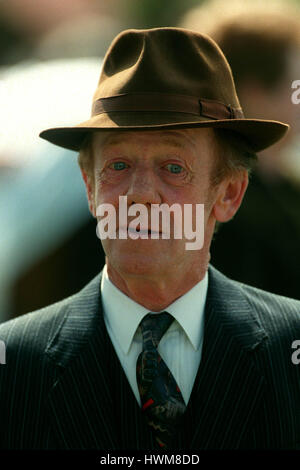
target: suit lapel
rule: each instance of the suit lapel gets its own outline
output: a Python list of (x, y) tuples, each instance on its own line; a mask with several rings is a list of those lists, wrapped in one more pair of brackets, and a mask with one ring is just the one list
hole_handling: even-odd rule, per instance
[(48, 405), (51, 418), (61, 447), (76, 449), (117, 449), (117, 433), (115, 427), (115, 416), (108, 375), (110, 359), (107, 342), (105, 336), (106, 332), (100, 312), (100, 276), (97, 276), (88, 286), (75, 296), (73, 301), (67, 307), (66, 314), (60, 327), (54, 336), (46, 351), (48, 357), (58, 366), (58, 379), (52, 389), (48, 398)]
[(50, 393), (48, 406), (52, 421), (55, 428), (55, 433), (60, 442), (59, 446), (75, 449), (145, 449), (154, 448), (152, 433), (143, 416), (110, 339), (105, 326), (100, 295), (100, 286), (101, 276), (97, 276), (85, 289), (75, 296), (75, 300), (68, 308), (64, 319), (47, 348), (47, 355), (59, 367), (58, 378)]
[[(49, 395), (48, 406), (59, 444), (62, 448), (83, 449), (155, 449), (152, 435), (141, 412), (106, 330), (103, 318), (100, 296), (100, 274), (67, 304), (64, 319), (47, 347), (47, 356), (57, 365), (57, 379)], [(263, 389), (264, 379), (256, 368), (252, 356), (254, 352), (266, 336), (240, 287), (211, 267), (209, 271), (209, 286), (206, 305), (204, 339), (201, 362), (185, 416), (184, 434), (181, 438), (181, 445), (185, 448), (209, 449), (238, 448), (258, 406)]]
[(186, 436), (185, 447), (207, 449), (213, 449), (238, 448), (242, 443), (260, 400), (263, 389), (264, 379), (255, 366), (252, 355), (256, 349), (266, 337), (265, 331), (260, 325), (256, 316), (247, 301), (241, 288), (210, 266), (209, 271), (209, 286), (206, 305), (204, 340), (201, 361), (185, 417), (185, 426)]

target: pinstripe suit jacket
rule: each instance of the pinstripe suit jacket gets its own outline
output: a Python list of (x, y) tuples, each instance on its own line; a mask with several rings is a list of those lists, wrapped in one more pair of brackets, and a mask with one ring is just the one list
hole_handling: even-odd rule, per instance
[[(76, 295), (41, 310), (23, 316), (0, 325), (0, 338), (6, 342), (6, 365), (0, 365), (0, 446), (4, 449), (100, 449), (104, 450), (125, 449), (154, 449), (153, 438), (145, 422), (107, 333), (103, 319), (99, 284), (101, 273)], [(300, 302), (271, 294), (230, 280), (209, 266), (209, 284), (205, 314), (205, 329), (202, 359), (185, 416), (183, 432), (179, 434), (178, 447), (184, 449), (239, 449), (300, 448), (300, 367), (291, 362), (293, 340), (300, 339)]]

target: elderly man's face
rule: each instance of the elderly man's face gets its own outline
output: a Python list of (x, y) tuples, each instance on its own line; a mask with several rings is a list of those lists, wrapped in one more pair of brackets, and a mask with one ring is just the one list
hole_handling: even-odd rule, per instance
[[(210, 184), (216, 161), (214, 135), (212, 129), (179, 129), (181, 130), (116, 132), (95, 133), (93, 137), (94, 173), (92, 177), (92, 183), (88, 188), (90, 207), (95, 216), (98, 205), (108, 202), (115, 207), (118, 216), (119, 204), (119, 196), (127, 196), (128, 206), (138, 202), (150, 208), (152, 204), (180, 204), (183, 209), (183, 204), (205, 204), (205, 218), (204, 247), (200, 250), (186, 250), (186, 239), (130, 239), (106, 239), (101, 241), (109, 264), (117, 272), (129, 275), (167, 276), (169, 270), (181, 272), (191, 271), (202, 263), (207, 263), (210, 242), (214, 227), (215, 220), (214, 207), (220, 195), (219, 189)], [(149, 217), (149, 228), (151, 222)]]

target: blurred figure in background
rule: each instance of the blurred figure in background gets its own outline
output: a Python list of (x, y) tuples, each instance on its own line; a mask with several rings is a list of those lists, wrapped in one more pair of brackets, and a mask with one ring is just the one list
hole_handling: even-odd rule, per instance
[(5, 54), (5, 46), (0, 51), (0, 101), (1, 105), (0, 166), (0, 211), (1, 223), (0, 246), (0, 321), (54, 302), (78, 290), (99, 271), (104, 263), (104, 257), (96, 233), (96, 224), (87, 209), (85, 190), (77, 171), (77, 164), (71, 151), (55, 148), (38, 138), (40, 130), (57, 122), (58, 115), (61, 125), (70, 125), (70, 115), (73, 123), (89, 115), (91, 96), (87, 95), (87, 90), (94, 90), (98, 79), (101, 57), (111, 39), (121, 27), (119, 18), (115, 18), (106, 2), (76, 0), (60, 2), (49, 0), (36, 1), (24, 0), (0, 3), (0, 19), (10, 33), (3, 36), (8, 38), (9, 54)]
[[(101, 0), (38, 0), (12, 0), (0, 3), (0, 21), (6, 25), (6, 29), (23, 40), (15, 44), (14, 48), (10, 47), (10, 57), (5, 58), (10, 65), (14, 59), (20, 61), (23, 41), (28, 47), (23, 57), (48, 60), (60, 57), (67, 58), (87, 57), (92, 56), (99, 57), (103, 55), (112, 38), (122, 27), (119, 12), (119, 6), (120, 0), (114, 0), (114, 2), (108, 2)], [(30, 57), (27, 50), (30, 50)]]
[(1, 116), (0, 158), (3, 164), (1, 169), (0, 208), (1, 225), (0, 242), (0, 315), (1, 321), (13, 316), (19, 307), (22, 314), (32, 305), (44, 305), (48, 298), (52, 302), (77, 288), (94, 272), (93, 263), (99, 268), (101, 264), (100, 249), (98, 257), (89, 255), (93, 239), (92, 235), (90, 245), (84, 245), (86, 231), (93, 234), (96, 242), (95, 224), (86, 209), (85, 190), (77, 172), (77, 165), (70, 150), (57, 149), (40, 142), (36, 137), (44, 122), (52, 124), (55, 112), (59, 114), (62, 123), (68, 123), (67, 112), (68, 106), (72, 106), (72, 118), (76, 120), (76, 116), (88, 115), (90, 109), (84, 105), (87, 98), (85, 85), (96, 86), (100, 60), (91, 58), (48, 62), (15, 66), (2, 75), (0, 82), (1, 96), (1, 108), (6, 110)]
[(257, 1), (237, 0), (226, 3), (219, 0), (213, 0), (202, 7), (192, 10), (185, 16), (180, 25), (209, 35), (215, 39), (222, 49), (232, 68), (240, 101), (245, 114), (249, 117), (255, 116), (262, 119), (269, 119), (276, 114), (278, 119), (290, 124), (291, 130), (282, 141), (263, 152), (258, 160), (258, 165), (252, 176), (243, 204), (233, 220), (221, 226), (222, 236), (216, 235), (212, 252), (212, 264), (232, 278), (275, 293), (300, 299), (300, 275), (300, 196), (299, 175), (292, 179), (291, 162), (300, 159), (299, 137), (300, 133), (300, 106), (292, 103), (292, 82), (300, 78), (300, 10), (294, 2), (282, 1)]

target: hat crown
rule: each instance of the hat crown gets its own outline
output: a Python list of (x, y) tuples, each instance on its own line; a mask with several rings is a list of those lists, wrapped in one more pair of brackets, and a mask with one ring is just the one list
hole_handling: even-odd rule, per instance
[(142, 30), (126, 30), (119, 34), (112, 43), (105, 57), (97, 89), (94, 95), (94, 101), (99, 99), (126, 93), (167, 93), (193, 96), (218, 101), (236, 108), (240, 107), (230, 67), (222, 51), (212, 39), (205, 35), (181, 28), (157, 28)]
[(226, 129), (237, 132), (254, 151), (260, 151), (278, 141), (288, 129), (288, 125), (280, 122), (257, 119), (245, 119), (238, 100), (230, 67), (220, 48), (209, 36), (185, 29), (166, 27), (142, 30), (127, 30), (120, 33), (112, 43), (104, 59), (98, 86), (94, 94), (90, 118), (73, 127), (67, 127), (47, 129), (40, 133), (41, 137), (57, 145), (74, 150), (80, 150), (87, 136), (96, 131), (169, 129), (208, 127)]

